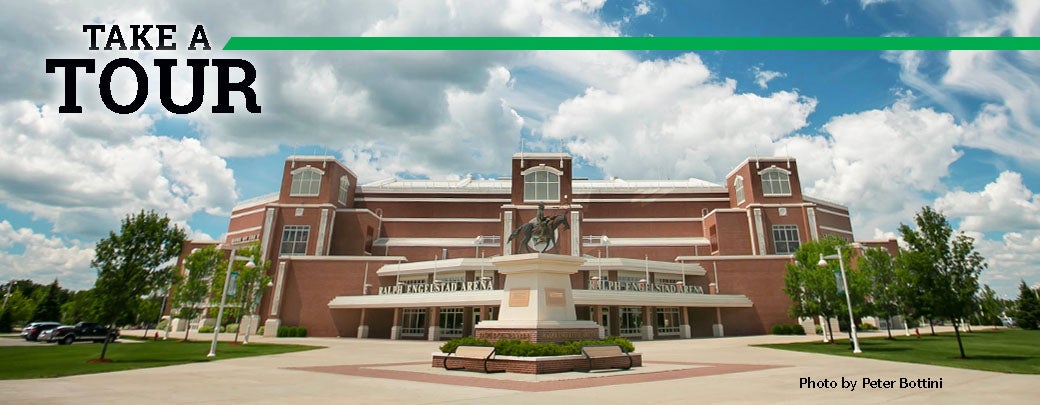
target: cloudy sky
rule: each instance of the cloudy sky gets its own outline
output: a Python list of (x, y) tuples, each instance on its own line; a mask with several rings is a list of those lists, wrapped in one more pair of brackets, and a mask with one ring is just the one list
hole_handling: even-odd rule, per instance
[[(514, 151), (565, 151), (575, 155), (578, 174), (593, 178), (698, 178), (717, 182), (747, 155), (791, 155), (799, 161), (806, 194), (850, 205), (857, 239), (889, 237), (922, 206), (933, 205), (947, 214), (955, 226), (977, 238), (977, 248), (990, 262), (981, 280), (1013, 298), (1018, 280), (1040, 281), (1040, 51), (750, 51), (324, 52), (236, 52), (219, 50), (230, 36), (1039, 36), (1040, 3), (1032, 0), (985, 1), (831, 0), (793, 2), (665, 1), (661, 0), (443, 1), (293, 2), (289, 5), (257, 7), (254, 2), (183, 1), (165, 5), (81, 1), (36, 3), (3, 0), (0, 34), (0, 163), (0, 281), (27, 278), (82, 290), (93, 285), (92, 248), (126, 213), (151, 208), (166, 213), (198, 238), (220, 238), (234, 202), (276, 191), (282, 160), (291, 153), (336, 155), (368, 182), (388, 177), (445, 179), (502, 176)], [(260, 114), (245, 114), (243, 101), (233, 96), (236, 114), (209, 113), (216, 100), (215, 72), (207, 72), (203, 108), (183, 117), (166, 112), (158, 102), (159, 77), (152, 59), (179, 58), (181, 71), (173, 77), (173, 99), (186, 101), (192, 90), (185, 58), (244, 58), (256, 65)], [(46, 58), (96, 58), (98, 74), (107, 62), (123, 56), (143, 62), (149, 73), (150, 98), (137, 114), (117, 115), (104, 108), (98, 93), (98, 75), (80, 72), (77, 85), (82, 114), (59, 114), (65, 83), (63, 75), (45, 73)], [(177, 24), (176, 51), (90, 51), (86, 24)], [(124, 68), (113, 76), (114, 99), (127, 104), (137, 89)], [(186, 50), (194, 25), (203, 23), (214, 51)]]

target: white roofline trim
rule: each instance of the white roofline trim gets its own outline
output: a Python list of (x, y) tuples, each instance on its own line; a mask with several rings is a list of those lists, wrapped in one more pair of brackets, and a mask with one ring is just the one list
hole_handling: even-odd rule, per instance
[(717, 198), (713, 197), (695, 198), (670, 198), (664, 197), (662, 198), (579, 198), (572, 199), (573, 202), (584, 203), (638, 203), (661, 202), (728, 202), (730, 198)]
[(280, 194), (276, 192), (272, 193), (255, 197), (238, 202), (232, 209), (232, 212), (243, 209), (261, 205), (268, 203), (274, 202), (278, 200)]
[(826, 200), (821, 198), (808, 196), (803, 194), (803, 201), (814, 203), (820, 205), (825, 205), (834, 208), (842, 209), (848, 212), (849, 208), (847, 206), (833, 201)]
[(729, 255), (727, 256), (677, 256), (674, 261), (718, 261), (741, 260), (778, 260), (789, 261), (793, 260), (793, 255)]
[(373, 242), (373, 246), (406, 247), (475, 247), (475, 239), (471, 237), (465, 238), (412, 238), (405, 237), (401, 238), (380, 238)]
[(650, 222), (699, 222), (703, 221), (703, 217), (675, 217), (667, 218), (669, 217), (647, 218), (586, 218), (582, 218), (582, 222), (600, 223), (613, 222), (631, 222), (635, 223)]
[(380, 256), (358, 255), (346, 256), (342, 255), (330, 256), (326, 255), (318, 256), (308, 255), (310, 256), (296, 255), (289, 256), (280, 256), (276, 261), (342, 261), (346, 262), (365, 261), (372, 261), (407, 262), (408, 258), (404, 256)]
[(820, 225), (819, 229), (833, 232), (842, 233), (850, 235), (853, 235), (853, 232), (850, 230), (846, 230), (835, 228)]
[(440, 222), (449, 223), (497, 223), (501, 221), (500, 218), (439, 218), (427, 217), (421, 218), (416, 217), (412, 218), (383, 218), (382, 222), (407, 222), (430, 223), (442, 223)]

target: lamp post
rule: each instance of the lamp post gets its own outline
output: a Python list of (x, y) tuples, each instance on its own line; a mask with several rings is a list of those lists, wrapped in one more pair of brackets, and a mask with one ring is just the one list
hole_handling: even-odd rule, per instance
[(245, 266), (250, 269), (254, 268), (255, 264), (250, 257), (244, 257), (236, 256), (237, 249), (233, 248), (231, 252), (221, 297), (221, 301), (218, 311), (218, 316), (215, 324), (213, 337), (210, 350), (206, 357), (215, 357), (219, 331), (227, 296), (231, 272), (234, 262), (239, 260), (248, 261)]
[(846, 273), (841, 255), (841, 251), (840, 246), (835, 248), (837, 249), (837, 255), (824, 256), (821, 252), (819, 262), (817, 263), (819, 267), (827, 267), (828, 265), (825, 259), (838, 259), (844, 291), (847, 303), (849, 315), (851, 335), (851, 339), (853, 343), (853, 353), (858, 354), (862, 352), (858, 343), (857, 332), (852, 309), (851, 304), (850, 292), (848, 287)]

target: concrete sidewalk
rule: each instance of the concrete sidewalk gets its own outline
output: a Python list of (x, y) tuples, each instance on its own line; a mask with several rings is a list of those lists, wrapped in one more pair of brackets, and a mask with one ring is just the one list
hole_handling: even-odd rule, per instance
[[(82, 403), (85, 397), (92, 403), (128, 402), (199, 403), (298, 403), (310, 401), (356, 403), (530, 403), (607, 404), (670, 403), (867, 403), (889, 402), (912, 403), (1028, 403), (1035, 400), (1036, 375), (1015, 375), (865, 359), (799, 353), (748, 346), (754, 344), (815, 340), (810, 336), (757, 336), (751, 337), (635, 342), (638, 351), (643, 353), (647, 368), (636, 373), (573, 373), (540, 379), (524, 375), (488, 375), (472, 372), (447, 372), (429, 366), (431, 355), (441, 342), (337, 338), (293, 338), (265, 339), (269, 342), (320, 345), (327, 349), (286, 354), (52, 379), (0, 381), (0, 397), (4, 402), (55, 403)], [(898, 388), (899, 379), (942, 381), (942, 388)], [(897, 388), (862, 388), (863, 378), (897, 381)], [(808, 388), (799, 384), (805, 379), (837, 381), (837, 388)], [(842, 379), (856, 382), (855, 391), (841, 386)], [(864, 335), (883, 336), (884, 331)], [(204, 341), (210, 334), (196, 336)], [(265, 340), (251, 337), (251, 343)], [(573, 381), (563, 385), (558, 380)]]

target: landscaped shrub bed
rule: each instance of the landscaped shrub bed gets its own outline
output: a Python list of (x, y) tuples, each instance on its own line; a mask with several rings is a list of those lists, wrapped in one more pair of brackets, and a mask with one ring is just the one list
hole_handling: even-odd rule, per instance
[(580, 354), (582, 346), (601, 345), (620, 345), (625, 352), (634, 352), (634, 346), (629, 340), (613, 336), (600, 340), (588, 340), (559, 343), (534, 343), (516, 340), (501, 340), (495, 343), (473, 337), (468, 336), (450, 340), (440, 347), (441, 352), (449, 353), (459, 346), (492, 346), (496, 348), (496, 354), (506, 356), (529, 357), (572, 355)]
[(777, 324), (772, 326), (771, 333), (777, 335), (805, 335), (804, 329), (801, 325), (795, 324)]
[(307, 333), (307, 328), (298, 326), (295, 327), (291, 326), (283, 326), (278, 328), (277, 333), (277, 337), (306, 337)]

